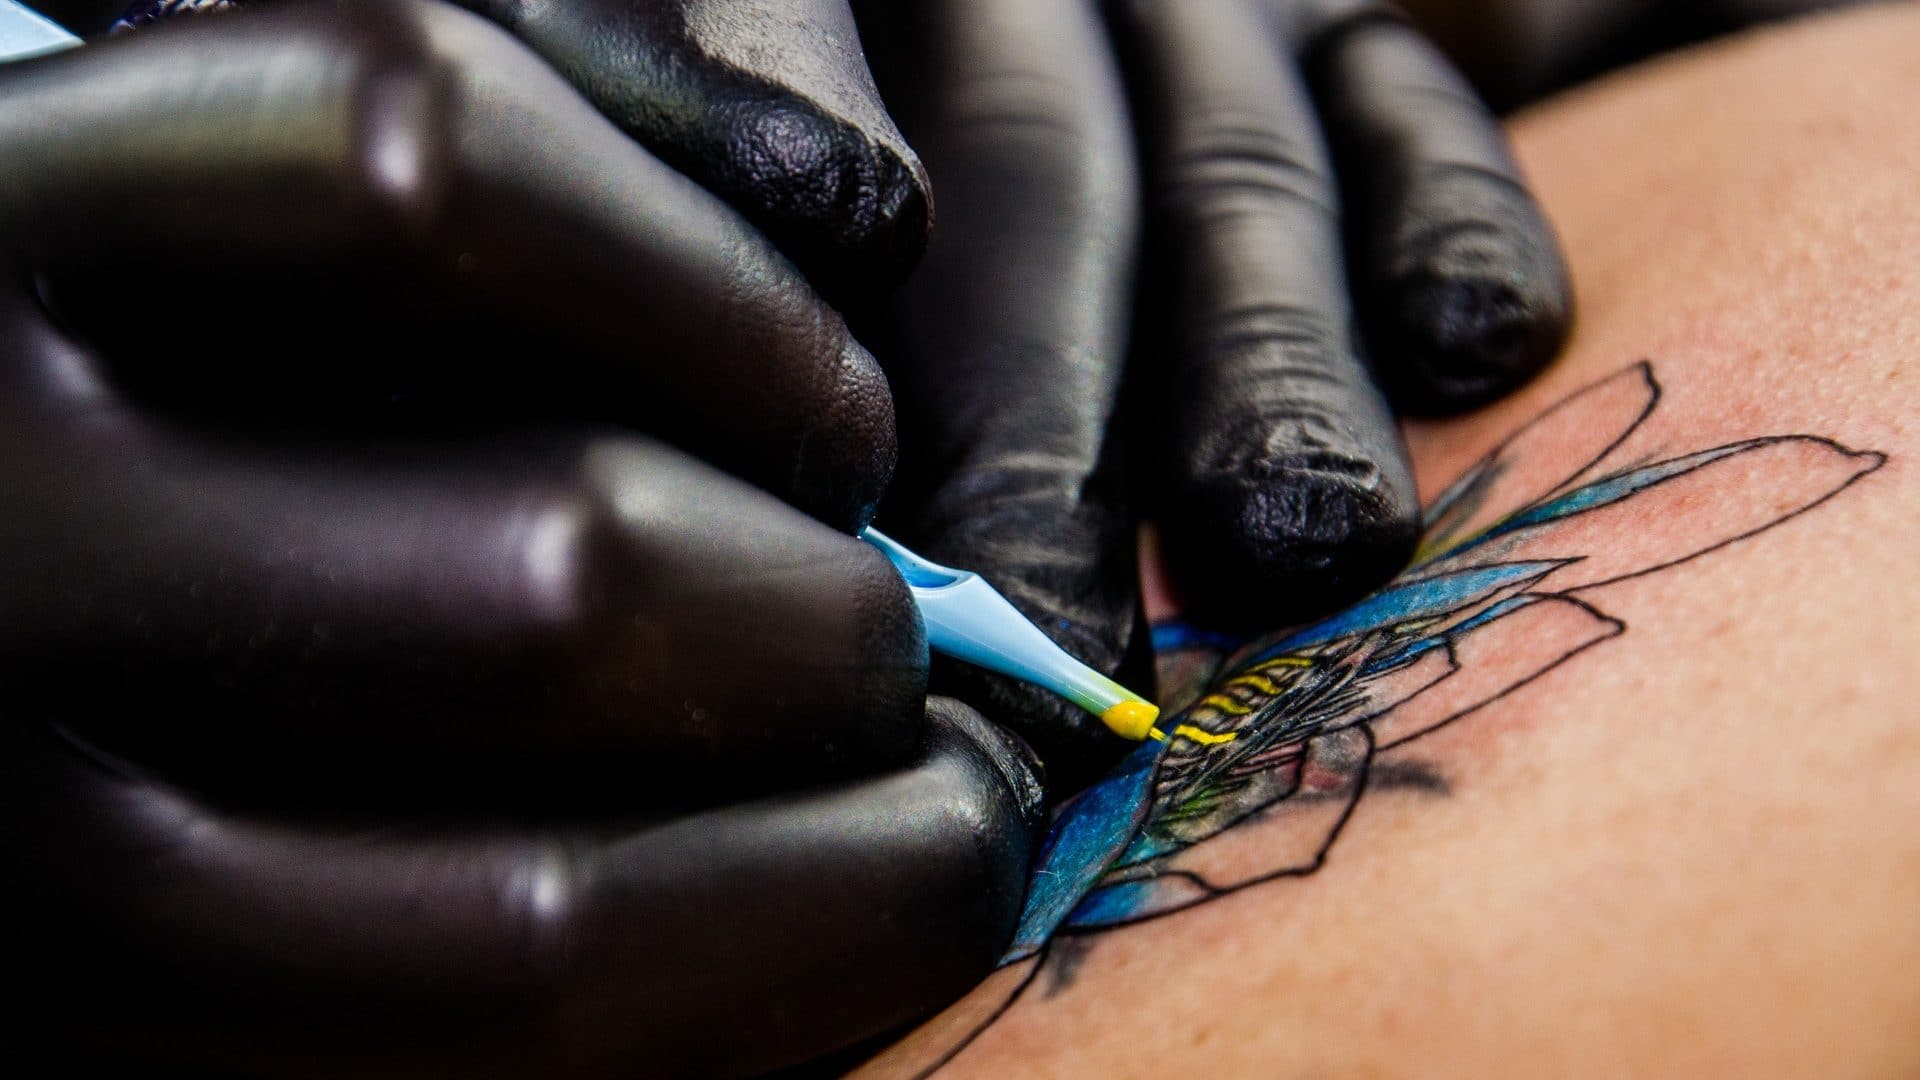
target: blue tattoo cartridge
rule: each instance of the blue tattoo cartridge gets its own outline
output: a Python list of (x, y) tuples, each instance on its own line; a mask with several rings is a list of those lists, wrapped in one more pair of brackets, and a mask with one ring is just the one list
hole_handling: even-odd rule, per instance
[(0, 0), (0, 63), (28, 58), (80, 45), (81, 40), (50, 20), (14, 0)]
[(1048, 637), (978, 574), (935, 564), (870, 527), (859, 535), (884, 553), (904, 577), (921, 612), (930, 648), (965, 662), (1044, 687), (1101, 718), (1111, 730), (1128, 739), (1165, 738), (1154, 726), (1159, 708), (1071, 656)]

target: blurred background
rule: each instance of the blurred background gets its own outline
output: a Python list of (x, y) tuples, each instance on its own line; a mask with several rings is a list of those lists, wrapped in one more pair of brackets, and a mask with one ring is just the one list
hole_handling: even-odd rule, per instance
[[(1759, 22), (1820, 9), (1849, 6), (1874, 0), (1397, 0), (1463, 67), (1495, 109), (1506, 111), (1625, 63)], [(84, 36), (105, 31), (130, 5), (133, 0), (38, 0), (32, 5)]]
[(1411, 13), (1467, 72), (1490, 103), (1503, 112), (1623, 64), (1760, 22), (1815, 10), (1850, 6), (1871, 0), (1400, 0), (1400, 5)]

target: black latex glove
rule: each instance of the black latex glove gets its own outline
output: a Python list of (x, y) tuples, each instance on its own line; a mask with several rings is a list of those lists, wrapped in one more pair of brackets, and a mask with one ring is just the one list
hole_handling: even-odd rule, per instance
[[(1037, 804), (1036, 780), (1018, 748), (959, 704), (924, 701), (925, 646), (903, 584), (881, 555), (851, 537), (886, 481), (889, 402), (872, 362), (785, 260), (729, 209), (625, 139), (537, 58), (480, 18), (434, 4), (313, 3), (154, 30), (0, 68), (0, 670), (10, 711), (3, 738), (9, 1017), (70, 1052), (143, 1054), (246, 1073), (577, 1072), (763, 1068), (842, 1045), (937, 1007), (987, 970), (1016, 918)], [(650, 423), (819, 516), (818, 520), (674, 447), (629, 433)]]
[[(901, 403), (902, 467), (882, 524), (933, 558), (982, 572), (1068, 650), (1136, 685), (1147, 677), (1136, 590), (1133, 515), (1121, 476), (1130, 447), (1190, 606), (1213, 618), (1270, 627), (1354, 598), (1400, 569), (1417, 534), (1417, 504), (1393, 412), (1444, 413), (1475, 407), (1518, 386), (1552, 358), (1568, 326), (1568, 288), (1549, 227), (1519, 182), (1495, 121), (1424, 41), (1380, 10), (1328, 3), (1256, 5), (1245, 0), (1172, 0), (1111, 4), (1105, 28), (1097, 0), (870, 0), (857, 8), (885, 97), (930, 168), (943, 210), (925, 261), (871, 336)], [(935, 677), (1032, 741), (1067, 789), (1125, 748), (1095, 720), (1043, 692), (957, 666)], [(1138, 196), (1134, 139), (1146, 170), (1147, 272), (1135, 305)], [(1132, 433), (1115, 424), (1131, 309), (1143, 329), (1127, 381)]]
[[(766, 233), (829, 294), (842, 299), (892, 288), (911, 269), (926, 244), (932, 214), (925, 173), (880, 103), (845, 0), (454, 0), (504, 26), (547, 59), (608, 117), (663, 160), (731, 203)], [(261, 3), (266, 0), (136, 0), (127, 11), (128, 24)]]
[(654, 814), (632, 805), (567, 816), (444, 796), (423, 807), (429, 786), (398, 806), (355, 798), (355, 774), (337, 772), (326, 812), (216, 798), (123, 762), (17, 711), (0, 735), (0, 776), (8, 815), (6, 1024), (15, 1053), (83, 1072), (89, 1065), (180, 1066), (186, 1075), (307, 1076), (590, 1077), (752, 1073), (790, 1064), (908, 1021), (959, 996), (992, 965), (1018, 910), (1037, 793), (1023, 757), (994, 729), (958, 702), (930, 700), (927, 738), (917, 756), (886, 776), (700, 811)]
[(1555, 356), (1569, 325), (1570, 291), (1550, 227), (1521, 182), (1496, 122), (1440, 54), (1387, 8), (1353, 0), (1113, 0), (1111, 21), (1125, 53), (1145, 166), (1150, 244), (1143, 298), (1141, 421), (1168, 566), (1191, 609), (1266, 627), (1317, 614), (1386, 580), (1406, 562), (1416, 538), (1419, 506), (1393, 412), (1442, 415), (1481, 405), (1519, 386)]
[[(1096, 9), (1084, 0), (871, 0), (858, 10), (886, 98), (935, 177), (942, 214), (926, 260), (876, 324), (872, 335), (904, 412), (901, 482), (890, 495), (883, 525), (929, 558), (982, 573), (1069, 652), (1127, 684), (1147, 689), (1151, 679), (1149, 642), (1140, 615), (1133, 521), (1126, 496), (1124, 437), (1115, 424), (1133, 292), (1140, 207), (1124, 91)], [(1100, 721), (1043, 690), (961, 665), (936, 665), (936, 683), (1014, 727), (1046, 758), (1058, 791), (1071, 792), (1126, 748)]]

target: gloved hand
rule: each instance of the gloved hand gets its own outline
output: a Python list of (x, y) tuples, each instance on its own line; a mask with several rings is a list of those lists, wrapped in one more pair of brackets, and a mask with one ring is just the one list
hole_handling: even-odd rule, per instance
[[(1127, 470), (1133, 468), (1197, 615), (1264, 626), (1321, 612), (1386, 579), (1406, 561), (1418, 526), (1410, 473), (1382, 387), (1400, 412), (1443, 413), (1481, 405), (1516, 387), (1553, 356), (1568, 326), (1570, 295), (1548, 225), (1519, 182), (1496, 123), (1443, 59), (1382, 5), (1354, 0), (1113, 0), (1102, 29), (1092, 0), (864, 0), (856, 14), (891, 107), (940, 177), (941, 229), (928, 262), (884, 313), (863, 318), (904, 404), (908, 462), (885, 525), (929, 557), (982, 572), (1077, 656), (1136, 685), (1147, 678), (1146, 641), (1138, 622)], [(830, 69), (834, 86), (865, 88), (864, 71), (834, 0), (816, 0), (768, 21), (763, 0), (647, 0), (569, 5), (463, 0), (493, 14), (533, 42), (611, 115), (707, 185), (727, 191), (712, 148), (752, 146), (756, 128), (710, 90), (675, 91), (702, 106), (678, 126), (658, 124), (660, 89), (697, 67), (646, 27), (697, 23), (765, 61), (768, 78), (797, 86)], [(1033, 741), (1069, 786), (1121, 750), (1095, 721), (1041, 691), (956, 666), (939, 681)], [(1146, 169), (1149, 268), (1136, 308), (1131, 433), (1115, 428), (1138, 248), (1136, 150)], [(885, 116), (865, 91), (846, 115)], [(742, 206), (781, 183), (731, 193)], [(872, 308), (872, 290), (842, 296), (856, 308)], [(1115, 73), (1114, 44), (1125, 54), (1124, 91)]]
[[(868, 0), (855, 9), (887, 102), (935, 176), (941, 219), (922, 265), (895, 298), (855, 317), (860, 332), (885, 362), (902, 414), (902, 472), (886, 503), (882, 527), (935, 561), (979, 571), (1071, 653), (1132, 687), (1151, 686), (1150, 642), (1141, 621), (1125, 448), (1117, 410), (1134, 288), (1140, 215), (1134, 145), (1119, 73), (1092, 0)], [(1048, 761), (1049, 779), (1059, 793), (1071, 793), (1125, 747), (1100, 721), (1036, 687), (936, 659), (936, 683), (1016, 729)]]
[(1154, 497), (1166, 552), (1191, 611), (1228, 613), (1269, 626), (1323, 612), (1383, 582), (1407, 562), (1418, 532), (1417, 495), (1392, 412), (1445, 415), (1481, 406), (1520, 386), (1554, 357), (1569, 327), (1571, 293), (1550, 227), (1519, 176), (1497, 123), (1433, 47), (1385, 6), (1368, 0), (1115, 0), (1115, 31), (1129, 54), (1147, 178), (1152, 237), (1142, 350), (1153, 443)]
[[(454, 0), (504, 26), (549, 61), (613, 122), (670, 165), (730, 203), (761, 229), (831, 297), (843, 299), (889, 290), (911, 269), (924, 249), (932, 217), (925, 172), (881, 106), (845, 0)], [(131, 0), (122, 26), (141, 25), (171, 16), (261, 4), (267, 0)]]
[[(1135, 514), (1155, 516), (1190, 612), (1269, 627), (1354, 598), (1402, 567), (1416, 538), (1418, 505), (1394, 416), (1472, 409), (1518, 386), (1553, 358), (1569, 324), (1569, 289), (1549, 226), (1521, 183), (1496, 122), (1427, 43), (1381, 7), (1328, 0), (1116, 0), (1101, 9), (1098, 0), (867, 0), (856, 8), (884, 96), (931, 171), (941, 219), (923, 265), (867, 337), (889, 372), (901, 410), (902, 466), (881, 525), (933, 559), (980, 571), (1069, 650), (1131, 685), (1148, 679), (1135, 572)], [(1094, 720), (1037, 690), (966, 669), (938, 670), (935, 682), (1016, 726), (1067, 788), (1124, 749)], [(1128, 471), (1145, 506), (1129, 506)]]
[(889, 399), (871, 359), (786, 261), (733, 211), (626, 139), (541, 62), (487, 22), (451, 8), (399, 0), (307, 4), (152, 30), (0, 68), (0, 667), (10, 714), (3, 738), (9, 1019), (72, 1052), (137, 1053), (245, 1075), (763, 1069), (847, 1043), (940, 1005), (988, 969), (1016, 917), (1039, 796), (1029, 761), (963, 705), (924, 698), (926, 651), (903, 584), (881, 556), (852, 537), (883, 488), (892, 453)]

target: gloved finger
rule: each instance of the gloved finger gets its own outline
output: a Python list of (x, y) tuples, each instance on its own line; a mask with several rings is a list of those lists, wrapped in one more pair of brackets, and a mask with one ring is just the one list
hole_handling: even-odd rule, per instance
[(1, 842), (17, 886), (4, 891), (11, 984), (33, 988), (10, 1017), (72, 1057), (91, 1052), (227, 1075), (322, 1076), (572, 1076), (734, 1074), (766, 1070), (831, 1050), (921, 1016), (957, 997), (989, 970), (1014, 928), (1040, 812), (1039, 785), (1019, 747), (958, 703), (934, 699), (928, 707), (930, 737), (917, 761), (891, 775), (680, 816), (499, 820), (460, 811), (375, 821), (236, 807), (190, 793), (14, 714), (0, 731), (0, 791), (16, 823)]
[(1370, 356), (1393, 405), (1403, 414), (1452, 414), (1490, 403), (1528, 381), (1556, 356), (1570, 328), (1571, 289), (1552, 229), (1523, 180), (1496, 119), (1463, 78), (1426, 38), (1378, 0), (1312, 0), (1295, 6), (1298, 40), (1343, 189), (1355, 292)]
[[(881, 104), (846, 0), (588, 0), (560, 4), (531, 0), (454, 0), (499, 22), (547, 59), (612, 121), (674, 167), (723, 198), (760, 227), (824, 289), (840, 297), (885, 291), (904, 277), (923, 251), (932, 219), (925, 172)], [(138, 0), (122, 25), (135, 25), (166, 16), (259, 4), (264, 0)]]
[(832, 295), (847, 296), (886, 291), (907, 275), (927, 243), (933, 213), (926, 174), (880, 101), (846, 0), (671, 0), (642, 4), (618, 0), (557, 4), (527, 0), (461, 0), (501, 21), (546, 56), (619, 125), (672, 164), (742, 210)]
[[(1098, 14), (1086, 0), (876, 0), (858, 10), (888, 100), (924, 156), (941, 192), (941, 225), (919, 270), (888, 307), (875, 341), (902, 410), (903, 457), (884, 522), (891, 533), (934, 560), (981, 573), (1071, 654), (1133, 686), (1150, 681), (1150, 652), (1138, 605), (1134, 534), (1115, 423), (1137, 256), (1138, 185), (1123, 90)], [(957, 664), (946, 670), (936, 662), (936, 685), (983, 708), (995, 720), (1012, 725), (1048, 760), (1050, 771), (1068, 789), (1095, 775), (1126, 746), (1095, 718), (1041, 689)]]
[(877, 550), (661, 443), (581, 429), (521, 437), (440, 432), (428, 438), (201, 436), (152, 422), (107, 391), (97, 360), (51, 327), (28, 297), (0, 293), (0, 471), (8, 485), (0, 543), (6, 684), (96, 724), (115, 724), (183, 753), (260, 758), (260, 747), (331, 764), (431, 757), (443, 766), (478, 755), (638, 758), (707, 785), (737, 784), (795, 768), (849, 770), (901, 760), (913, 747), (925, 682), (926, 644), (905, 583)]
[(1358, 354), (1347, 297), (1337, 193), (1312, 103), (1289, 57), (1272, 48), (1272, 28), (1251, 0), (1122, 0), (1114, 6), (1115, 30), (1127, 52), (1146, 165), (1150, 276), (1143, 302), (1153, 317), (1141, 421), (1156, 434), (1153, 466), (1163, 542), (1189, 608), (1206, 617), (1285, 623), (1352, 598), (1391, 576), (1412, 553), (1418, 505), (1397, 425)]
[[(870, 515), (892, 469), (892, 407), (880, 369), (790, 263), (736, 213), (623, 137), (534, 55), (482, 19), (444, 5), (392, 0), (289, 5), (167, 26), (0, 68), (0, 246), (46, 273), (66, 315), (117, 358), (166, 357), (169, 370), (143, 374), (167, 391), (212, 399), (275, 391), (301, 405), (314, 388), (353, 380), (431, 400), (488, 401), (521, 415), (536, 407), (640, 427), (666, 437), (851, 533)], [(195, 384), (187, 367), (216, 373)]]

